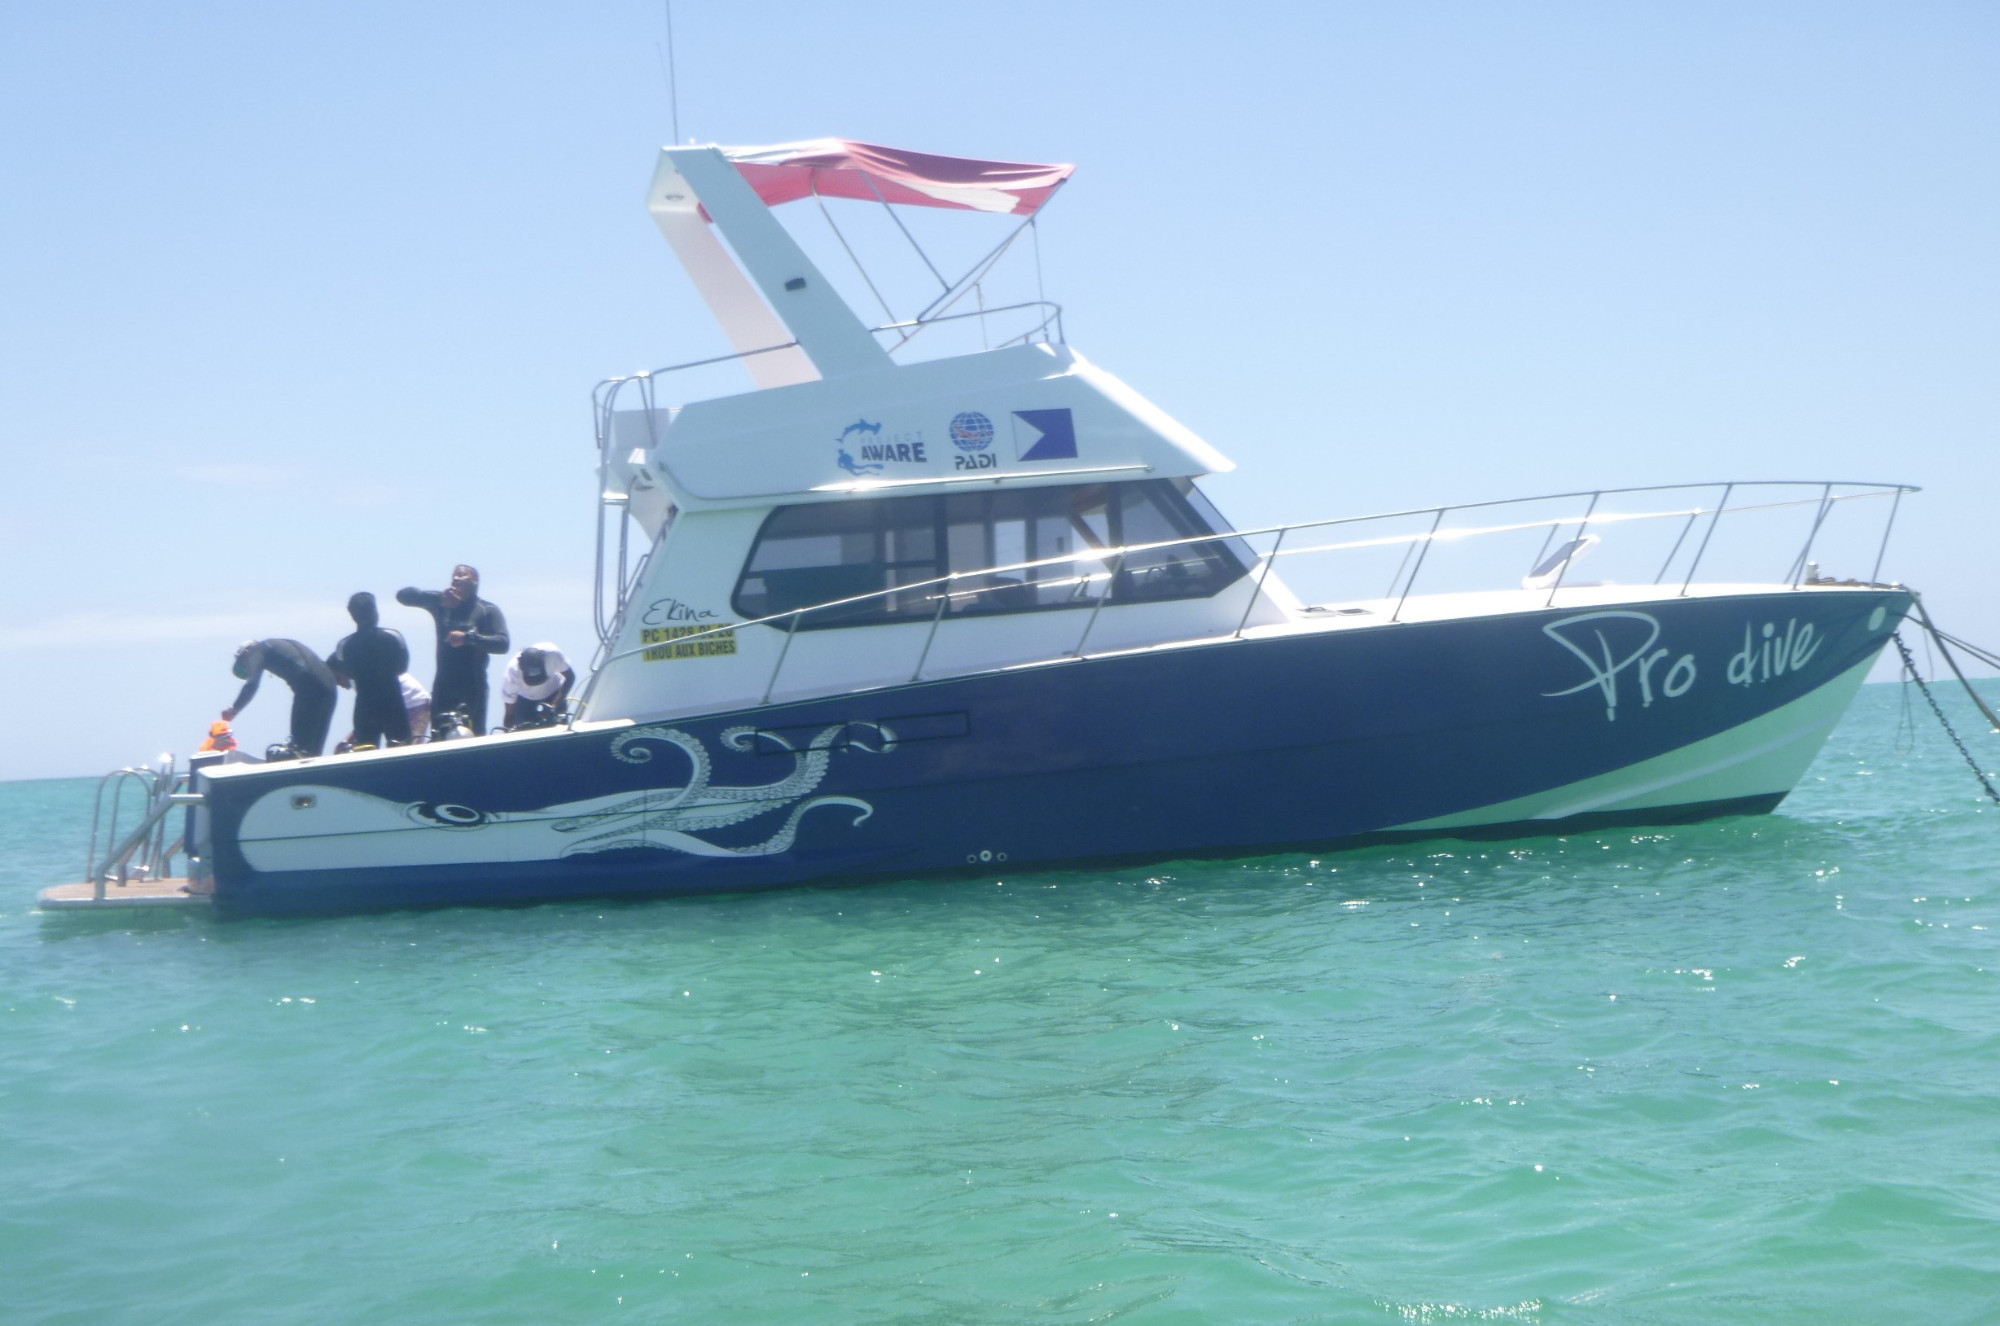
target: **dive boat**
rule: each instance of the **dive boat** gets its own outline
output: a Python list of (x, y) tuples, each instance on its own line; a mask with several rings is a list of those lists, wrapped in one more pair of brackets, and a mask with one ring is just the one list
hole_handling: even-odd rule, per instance
[[(1031, 225), (1073, 168), (934, 156), (830, 139), (759, 148), (671, 147), (661, 152), (647, 206), (755, 384), (746, 392), (669, 404), (670, 369), (607, 381), (598, 388), (600, 649), (576, 710), (558, 727), (278, 763), (207, 761), (154, 785), (155, 820), (185, 805), (189, 891), (236, 915), (750, 890), (818, 883), (1329, 848), (1381, 839), (1533, 835), (1771, 811), (1802, 775), (1906, 612), (1912, 595), (1878, 577), (1904, 484), (1736, 482), (1576, 493), (1234, 530), (1202, 493), (1201, 480), (1233, 467), (1217, 449), (1065, 343), (1057, 306), (961, 307), (997, 254), (952, 283), (919, 318), (870, 328), (773, 212), (803, 198), (989, 213)], [(1005, 316), (1024, 328), (992, 349), (911, 360), (908, 342), (936, 325)], [(129, 854), (92, 871), (97, 899), (125, 883)]]

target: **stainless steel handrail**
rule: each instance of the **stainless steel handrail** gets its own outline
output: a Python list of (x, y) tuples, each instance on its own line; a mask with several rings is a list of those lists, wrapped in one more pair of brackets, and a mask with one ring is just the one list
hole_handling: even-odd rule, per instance
[[(1390, 586), (1390, 595), (1403, 582), (1390, 622), (1398, 621), (1423, 568), (1425, 554), (1434, 543), (1508, 532), (1577, 525), (1580, 539), (1585, 528), (1649, 520), (1711, 517), (1679, 593), (1686, 595), (1721, 517), (1811, 505), (1820, 508), (1794, 567), (1802, 563), (1834, 503), (1882, 497), (1894, 498), (1870, 580), (1877, 576), (1901, 496), (1922, 490), (1914, 485), (1824, 481), (1767, 480), (1685, 485), (1657, 485), (1569, 492), (1271, 526), (1108, 548), (959, 572), (692, 632), (665, 643), (643, 644), (607, 655), (588, 683), (577, 708), (584, 709), (605, 666), (652, 649), (679, 647), (709, 636), (755, 626), (785, 624), (786, 639), (758, 705), (768, 704), (800, 623), (806, 616), (931, 589), (941, 589), (913, 680), (919, 678), (949, 600), (1018, 587), (1018, 583), (953, 590), (958, 582), (1076, 563), (1115, 564), (1121, 569), (1132, 555), (1203, 544), (1223, 544), (1274, 535), (1272, 551), (1256, 556), (1256, 576), (1249, 603), (1233, 634), (1239, 639), (1278, 557), (1405, 544), (1418, 555), (1405, 580), (1400, 567)], [(1449, 513), (1572, 499), (1589, 498), (1584, 513), (1460, 529), (1442, 528)], [(1285, 548), (1286, 537), (1296, 531), (1331, 528), (1431, 515), (1430, 528), (1420, 532)], [(1717, 489), (1723, 493), (1713, 510), (1700, 506), (1651, 512), (1599, 512), (1599, 503), (1608, 496)], [(1821, 490), (1812, 497), (1728, 507), (1738, 489), (1812, 487)], [(1083, 647), (1114, 587), (1110, 583), (1097, 599), (1075, 648), (1049, 658), (1084, 658)], [(1688, 532), (1685, 527), (1654, 582), (1661, 584)], [(1559, 572), (1544, 605), (1552, 605), (1562, 585)], [(1795, 591), (1805, 583), (1788, 568), (1786, 577)], [(1083, 583), (1106, 576), (1101, 571), (1077, 577)], [(1854, 488), (1856, 492), (1836, 493), (1835, 488)]]
[[(940, 323), (990, 317), (1026, 309), (1046, 309), (1048, 314), (1028, 332), (1003, 342), (1003, 346), (1053, 327), (1056, 334), (1053, 344), (1065, 344), (1062, 320), (1063, 306), (1055, 301), (1038, 299), (958, 313), (948, 313), (890, 322), (869, 328), (870, 335), (917, 330)], [(612, 395), (625, 384), (642, 380), (656, 380), (677, 372), (722, 364), (796, 348), (800, 342), (792, 340), (780, 344), (685, 362), (603, 379), (593, 389), (593, 401), (602, 401), (608, 389)]]
[(905, 344), (921, 330), (940, 323), (990, 317), (1026, 309), (1046, 309), (1050, 312), (1034, 327), (1001, 343), (1000, 349), (1017, 342), (1031, 343), (1030, 339), (1054, 326), (1055, 332), (1053, 344), (1065, 344), (1062, 323), (1062, 306), (1052, 301), (1032, 300), (1014, 304), (977, 309), (959, 313), (942, 314), (885, 324), (870, 329), (871, 334), (909, 330), (909, 335), (902, 337), (895, 348)]
[[(168, 813), (190, 800), (184, 790), (189, 774), (176, 771), (172, 757), (166, 756), (160, 767), (134, 766), (111, 771), (99, 779), (84, 878), (92, 885), (94, 899), (103, 900), (107, 885), (113, 882), (122, 887), (129, 879), (159, 879), (169, 876), (172, 859), (185, 845), (177, 839), (170, 847), (166, 840)], [(147, 798), (140, 822), (121, 837), (118, 831), (124, 789), (136, 782)], [(102, 859), (97, 855), (100, 837), (110, 844)], [(105, 818), (105, 794), (108, 787), (111, 793), (108, 823)]]

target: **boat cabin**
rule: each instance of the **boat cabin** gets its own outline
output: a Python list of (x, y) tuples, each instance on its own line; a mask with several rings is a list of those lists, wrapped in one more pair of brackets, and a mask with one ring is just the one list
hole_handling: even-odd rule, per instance
[(1229, 633), (1285, 616), (1284, 594), (1199, 490), (1200, 477), (1234, 468), (1227, 458), (1121, 381), (1062, 344), (1055, 314), (999, 349), (900, 363), (879, 342), (955, 316), (948, 298), (918, 322), (867, 329), (771, 213), (772, 204), (816, 194), (1035, 216), (1071, 168), (965, 161), (826, 140), (768, 149), (670, 148), (663, 151), (648, 204), (760, 389), (676, 406), (657, 405), (653, 374), (600, 387), (600, 440), (605, 504), (622, 537), (647, 549), (636, 570), (614, 569), (615, 601), (583, 717), (599, 721), (701, 712)]

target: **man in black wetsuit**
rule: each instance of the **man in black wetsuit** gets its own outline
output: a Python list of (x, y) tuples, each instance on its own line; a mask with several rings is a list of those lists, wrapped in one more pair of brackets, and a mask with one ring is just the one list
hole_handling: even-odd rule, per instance
[(479, 577), (475, 568), (462, 564), (454, 568), (450, 586), (441, 592), (404, 588), (395, 596), (400, 604), (423, 608), (433, 616), (437, 633), (437, 663), (432, 695), (433, 733), (440, 732), (446, 714), (455, 709), (464, 709), (474, 734), (485, 735), (489, 691), (487, 668), (490, 656), (507, 653), (510, 641), (504, 617), (496, 606), (478, 597)]
[(291, 638), (247, 642), (238, 649), (232, 671), (245, 682), (232, 705), (221, 712), (222, 719), (231, 722), (256, 694), (261, 676), (268, 671), (287, 683), (293, 694), (289, 744), (301, 756), (318, 756), (323, 752), (335, 705), (336, 683), (325, 663), (309, 648)]
[(374, 595), (365, 591), (351, 595), (347, 608), (358, 629), (338, 643), (326, 662), (340, 685), (352, 684), (355, 691), (352, 740), (355, 745), (405, 745), (411, 738), (408, 716), (403, 704), (399, 676), (408, 668), (408, 647), (399, 632), (379, 626), (379, 611)]

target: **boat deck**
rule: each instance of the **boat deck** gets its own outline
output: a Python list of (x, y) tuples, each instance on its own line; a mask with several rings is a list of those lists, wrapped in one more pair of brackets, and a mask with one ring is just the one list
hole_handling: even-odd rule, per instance
[(107, 884), (100, 899), (95, 887), (87, 882), (59, 885), (42, 890), (37, 904), (44, 910), (72, 911), (143, 908), (202, 907), (210, 905), (212, 886), (205, 880), (197, 884), (186, 878), (176, 877), (156, 880), (134, 880), (121, 884)]

